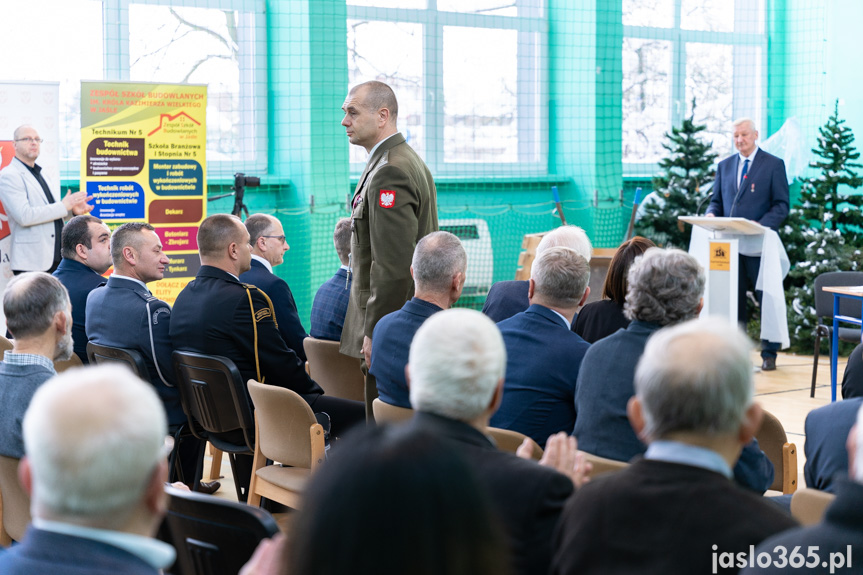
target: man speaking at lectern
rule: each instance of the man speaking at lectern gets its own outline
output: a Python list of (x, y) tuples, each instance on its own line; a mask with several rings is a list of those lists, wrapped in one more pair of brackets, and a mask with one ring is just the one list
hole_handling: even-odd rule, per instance
[[(759, 136), (752, 119), (742, 118), (734, 122), (733, 140), (738, 152), (719, 163), (713, 188), (713, 195), (706, 216), (743, 217), (757, 222), (776, 231), (789, 213), (789, 190), (784, 161), (758, 148), (756, 141)], [(761, 257), (739, 255), (738, 321), (745, 326), (747, 320), (746, 311), (746, 291), (750, 287), (754, 290), (757, 281)], [(776, 357), (780, 343), (762, 340), (762, 369), (768, 371), (776, 369)], [(760, 303), (762, 291), (755, 291)]]

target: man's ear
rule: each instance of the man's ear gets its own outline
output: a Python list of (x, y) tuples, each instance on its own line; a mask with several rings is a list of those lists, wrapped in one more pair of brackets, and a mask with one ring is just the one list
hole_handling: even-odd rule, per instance
[(700, 300), (696, 310), (696, 316), (697, 318), (700, 314), (704, 306), (704, 300), (703, 296)]
[(642, 435), (645, 427), (645, 423), (643, 415), (643, 408), (641, 403), (637, 396), (632, 396), (627, 403), (627, 415), (631, 426), (639, 438), (643, 441), (644, 439)]
[(405, 375), (405, 379), (408, 390), (410, 390), (410, 385), (411, 381), (409, 369), (409, 364), (406, 364), (404, 369)]
[(745, 412), (743, 421), (741, 424), (739, 432), (739, 440), (742, 446), (751, 442), (760, 428), (763, 418), (763, 410), (759, 404), (753, 403)]
[(532, 278), (529, 279), (528, 292), (528, 298), (529, 300), (533, 298), (534, 297), (535, 287), (535, 280)]
[(413, 280), (414, 276), (415, 278), (414, 273), (414, 269), (412, 265), (411, 265), (409, 269), (410, 269), (410, 274)]
[(135, 249), (130, 246), (125, 246), (122, 250), (123, 259), (129, 264), (133, 266), (137, 264), (137, 255)]
[(389, 109), (385, 108), (378, 109), (379, 124), (380, 128), (386, 125), (389, 121), (390, 113)]
[(150, 478), (144, 495), (146, 508), (153, 514), (160, 517), (164, 515), (167, 509), (167, 495), (165, 492), (165, 484), (168, 479), (168, 464), (166, 459), (160, 459)]
[(583, 295), (578, 305), (580, 307), (584, 305), (589, 296), (590, 292), (590, 288), (591, 287), (587, 286)]
[(238, 260), (239, 258), (238, 244), (235, 242), (233, 242), (228, 245), (227, 251), (229, 258), (233, 260)]
[(57, 331), (61, 334), (65, 335), (68, 330), (67, 321), (67, 317), (64, 309), (59, 311), (55, 312), (53, 319), (54, 324)]
[(504, 380), (505, 379), (501, 378), (498, 383), (496, 387), (490, 402), (489, 407), (489, 414), (492, 415), (496, 412), (501, 404), (503, 396), (504, 386)]
[(24, 489), (24, 490), (32, 499), (32, 470), (27, 455), (21, 458), (18, 469), (18, 478), (20, 483)]
[(86, 261), (88, 257), (88, 250), (84, 244), (77, 244), (75, 247), (76, 254), (81, 260)]

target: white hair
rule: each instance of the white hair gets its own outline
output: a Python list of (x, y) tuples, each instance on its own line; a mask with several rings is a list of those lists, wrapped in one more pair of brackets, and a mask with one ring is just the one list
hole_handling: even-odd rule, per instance
[(635, 391), (642, 405), (645, 425), (644, 434), (652, 440), (660, 439), (672, 432), (685, 431), (713, 437), (737, 431), (744, 420), (746, 411), (752, 403), (754, 391), (750, 356), (751, 342), (736, 325), (715, 316), (704, 320), (692, 320), (660, 330), (649, 339), (636, 369), (634, 381)]
[(536, 255), (538, 255), (547, 248), (554, 247), (566, 247), (574, 250), (586, 260), (590, 262), (592, 251), (592, 245), (586, 233), (581, 227), (573, 225), (565, 225), (554, 229), (543, 237), (536, 249)]
[(68, 370), (44, 383), (34, 395), (23, 421), (23, 435), (26, 455), (32, 468), (34, 516), (69, 517), (96, 519), (128, 511), (140, 501), (159, 461), (164, 458), (164, 441), (167, 430), (166, 415), (161, 402), (151, 385), (143, 382), (124, 367), (108, 365)]
[(485, 314), (469, 309), (449, 309), (435, 314), (425, 321), (414, 337), (410, 350), (408, 367), (410, 378), (410, 400), (414, 409), (466, 422), (479, 417), (489, 407), (497, 384), (504, 376), (506, 368), (506, 352), (502, 336), (496, 325)]
[(748, 123), (750, 128), (752, 132), (757, 132), (756, 126), (754, 122), (751, 118), (743, 117), (736, 120), (732, 123), (733, 127), (736, 128), (743, 125)]

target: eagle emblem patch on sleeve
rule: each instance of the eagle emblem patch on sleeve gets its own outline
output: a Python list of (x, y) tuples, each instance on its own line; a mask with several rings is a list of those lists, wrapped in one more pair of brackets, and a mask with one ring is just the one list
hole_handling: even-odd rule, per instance
[(390, 208), (394, 206), (395, 202), (395, 190), (388, 190), (380, 189), (379, 203), (380, 207), (385, 208)]

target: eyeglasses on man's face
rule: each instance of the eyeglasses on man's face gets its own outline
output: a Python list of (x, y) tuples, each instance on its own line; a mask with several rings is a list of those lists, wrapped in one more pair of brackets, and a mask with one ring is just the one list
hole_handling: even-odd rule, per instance
[(43, 143), (44, 140), (38, 137), (34, 138), (32, 137), (24, 137), (26, 138), (21, 138), (14, 141), (18, 142), (35, 143), (39, 144)]

